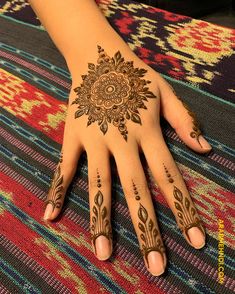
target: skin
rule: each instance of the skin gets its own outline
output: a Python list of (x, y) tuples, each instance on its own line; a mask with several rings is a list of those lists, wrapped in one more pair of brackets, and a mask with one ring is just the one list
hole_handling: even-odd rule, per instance
[[(155, 276), (161, 275), (166, 267), (167, 260), (150, 193), (141, 163), (139, 152), (143, 152), (153, 175), (172, 211), (186, 241), (197, 250), (205, 245), (205, 232), (202, 223), (177, 166), (164, 141), (160, 126), (159, 119), (161, 115), (168, 121), (188, 147), (199, 153), (206, 153), (212, 149), (201, 133), (194, 114), (179, 98), (170, 85), (156, 72), (137, 57), (108, 23), (93, 0), (72, 0), (64, 1), (48, 0), (46, 6), (42, 0), (31, 0), (30, 3), (54, 42), (66, 60), (72, 79), (72, 85), (68, 100), (68, 104), (62, 149), (63, 154), (60, 159), (47, 197), (44, 217), (45, 221), (52, 221), (60, 214), (67, 189), (73, 178), (81, 152), (86, 151), (88, 160), (89, 193), (91, 241), (95, 255), (101, 260), (107, 260), (112, 253), (112, 233), (110, 224), (111, 210), (111, 193), (110, 156), (114, 156), (117, 166), (119, 175), (146, 268)], [(130, 72), (121, 72), (116, 65), (107, 73), (98, 70), (102, 57), (107, 64), (111, 59), (116, 64), (130, 62), (132, 70), (137, 69), (135, 77), (131, 79)], [(92, 83), (87, 76), (91, 75), (92, 70), (95, 77)], [(130, 103), (134, 97), (139, 96), (139, 102)], [(86, 89), (86, 96), (81, 90)], [(90, 110), (93, 106), (96, 112)], [(123, 115), (122, 106), (125, 110)], [(130, 109), (135, 110), (132, 114)], [(114, 115), (117, 110), (118, 116)]]

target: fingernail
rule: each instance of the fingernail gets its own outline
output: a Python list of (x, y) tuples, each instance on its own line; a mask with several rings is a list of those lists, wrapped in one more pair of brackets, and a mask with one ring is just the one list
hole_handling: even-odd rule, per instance
[(109, 241), (105, 236), (102, 235), (98, 237), (95, 242), (96, 252), (97, 258), (100, 260), (104, 260), (108, 259), (111, 254), (110, 242)]
[(46, 209), (44, 215), (44, 220), (48, 220), (49, 219), (51, 214), (52, 214), (53, 210), (53, 206), (49, 203), (46, 207)]
[(194, 248), (198, 249), (202, 248), (205, 244), (205, 237), (199, 228), (195, 227), (193, 227), (188, 230), (188, 235), (190, 239), (191, 243), (192, 244)]
[(212, 149), (211, 145), (209, 144), (205, 138), (201, 135), (202, 136), (198, 136), (200, 137), (198, 138), (201, 145), (203, 149), (209, 150), (208, 151)]
[(160, 253), (156, 251), (151, 251), (148, 255), (149, 271), (150, 271), (152, 275), (157, 276), (161, 275), (165, 270), (163, 263), (163, 259)]

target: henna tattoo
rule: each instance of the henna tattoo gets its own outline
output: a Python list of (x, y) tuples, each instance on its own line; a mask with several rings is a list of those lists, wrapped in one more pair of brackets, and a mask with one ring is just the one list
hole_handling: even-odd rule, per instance
[(48, 203), (52, 204), (53, 208), (53, 212), (55, 208), (60, 208), (62, 204), (63, 188), (63, 177), (61, 174), (61, 170), (60, 165), (58, 165), (55, 172), (54, 177), (51, 184), (49, 191), (49, 197), (45, 202), (44, 207), (46, 207)]
[(191, 111), (189, 107), (185, 102), (181, 101), (186, 109), (189, 115), (191, 116), (193, 125), (193, 131), (189, 133), (191, 137), (196, 139), (201, 148), (203, 148), (199, 140), (199, 136), (202, 134), (200, 130), (199, 124), (196, 117), (195, 113)]
[(140, 200), (141, 199), (139, 193), (135, 184), (133, 180), (132, 182), (134, 192), (136, 201), (137, 200)]
[[(96, 195), (95, 194), (94, 202), (95, 204), (92, 209), (94, 216), (92, 217), (91, 234), (91, 238), (93, 246), (95, 250), (95, 254), (97, 254), (95, 244), (96, 239), (101, 235), (105, 236), (108, 240), (112, 242), (112, 232), (110, 222), (107, 217), (107, 209), (104, 205), (102, 208), (103, 202), (103, 195), (102, 193), (99, 189)], [(97, 171), (97, 187), (100, 188), (102, 187), (100, 176), (98, 170)]]
[(174, 187), (173, 194), (176, 201), (174, 203), (177, 210), (177, 215), (179, 219), (178, 221), (180, 226), (181, 231), (183, 231), (186, 235), (189, 240), (190, 240), (188, 233), (188, 230), (193, 227), (198, 227), (203, 234), (204, 235), (205, 235), (204, 230), (201, 224), (202, 221), (201, 221), (196, 212), (196, 209), (193, 207), (189, 198), (183, 195), (183, 194), (174, 184)]
[(183, 105), (192, 119), (193, 128), (192, 126), (193, 131), (189, 133), (191, 137), (196, 139), (201, 148), (203, 148), (199, 140), (199, 136), (202, 134), (200, 130), (200, 126), (195, 114), (189, 107), (177, 94), (171, 85), (170, 86), (171, 88), (176, 97), (180, 100)]
[(83, 83), (74, 89), (77, 95), (76, 99), (71, 104), (78, 104), (78, 109), (75, 113), (75, 119), (80, 117), (83, 115), (88, 115), (87, 127), (96, 121), (104, 135), (108, 130), (108, 124), (112, 124), (116, 127), (127, 142), (127, 135), (128, 133), (126, 125), (127, 120), (130, 120), (141, 125), (141, 120), (138, 109), (147, 109), (143, 101), (148, 101), (148, 98), (157, 98), (146, 85), (152, 82), (140, 78), (145, 76), (147, 70), (139, 68), (134, 68), (132, 61), (125, 61), (119, 50), (112, 58), (98, 45), (98, 53), (99, 55), (97, 65), (90, 63), (88, 65), (89, 70), (87, 75), (82, 75)]
[(160, 235), (158, 228), (154, 226), (154, 222), (150, 217), (149, 219), (148, 213), (144, 206), (140, 204), (138, 212), (138, 216), (140, 220), (139, 224), (138, 222), (138, 227), (141, 231), (140, 237), (143, 242), (141, 252), (149, 268), (148, 255), (151, 251), (156, 251), (160, 253), (162, 257), (163, 261), (164, 259), (164, 253), (165, 251), (164, 246), (161, 240)]
[[(145, 260), (149, 268), (148, 255), (151, 251), (158, 251), (161, 255), (163, 259), (164, 259), (163, 255), (165, 251), (164, 246), (161, 240), (159, 231), (157, 227), (155, 226), (153, 221), (149, 216), (147, 211), (145, 207), (140, 203), (140, 205), (138, 211), (138, 217), (140, 221), (139, 223), (138, 221), (138, 227), (141, 231), (140, 237), (141, 239), (144, 243), (142, 244), (141, 253)], [(133, 191), (134, 189), (135, 198), (136, 200), (140, 200), (141, 198), (138, 191), (136, 186), (133, 180), (132, 179)]]
[(171, 176), (171, 175), (165, 165), (163, 163), (165, 171), (165, 172), (168, 179), (169, 183), (173, 183), (174, 181), (172, 177)]

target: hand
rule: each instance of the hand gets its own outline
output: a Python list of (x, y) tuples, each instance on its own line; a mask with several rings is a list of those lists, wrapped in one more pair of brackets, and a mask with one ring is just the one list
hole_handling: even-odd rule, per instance
[(164, 141), (160, 126), (159, 119), (161, 113), (176, 131), (180, 138), (190, 147), (197, 152), (205, 153), (212, 149), (200, 132), (194, 116), (185, 104), (178, 98), (169, 84), (157, 73), (140, 60), (132, 51), (123, 46), (119, 52), (112, 46), (106, 46), (110, 49), (98, 47), (87, 51), (83, 64), (74, 71), (72, 89), (70, 93), (65, 126), (61, 158), (57, 167), (46, 202), (45, 220), (54, 220), (60, 212), (63, 204), (66, 191), (75, 173), (79, 157), (82, 151), (86, 151), (88, 159), (88, 166), (91, 240), (94, 252), (99, 260), (104, 260), (109, 258), (112, 252), (112, 231), (110, 223), (111, 207), (111, 181), (109, 157), (113, 156), (116, 162), (119, 175), (146, 267), (154, 275), (159, 275), (164, 272), (167, 260), (152, 201), (139, 155), (139, 151), (143, 152), (153, 175), (174, 214), (178, 225), (187, 242), (197, 250), (205, 245), (205, 232), (204, 228), (181, 175)]

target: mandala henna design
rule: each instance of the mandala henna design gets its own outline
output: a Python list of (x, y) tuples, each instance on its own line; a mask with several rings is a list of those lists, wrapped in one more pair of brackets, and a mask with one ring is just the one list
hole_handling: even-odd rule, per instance
[(156, 226), (155, 228), (154, 226), (153, 219), (149, 218), (147, 210), (146, 210), (142, 204), (141, 203), (138, 212), (138, 216), (141, 222), (138, 223), (138, 227), (141, 231), (142, 232), (140, 236), (141, 240), (145, 243), (142, 246), (141, 252), (149, 268), (148, 255), (151, 251), (158, 251), (161, 255), (163, 259), (165, 259), (163, 255), (165, 251), (164, 246), (161, 240), (159, 231)]
[(198, 227), (203, 234), (204, 235), (205, 235), (201, 222), (202, 222), (197, 215), (196, 210), (192, 205), (188, 197), (184, 197), (182, 192), (175, 185), (174, 188), (173, 194), (176, 201), (174, 203), (177, 210), (177, 215), (179, 219), (178, 221), (180, 226), (181, 231), (183, 231), (186, 235), (189, 240), (190, 240), (188, 233), (188, 230), (193, 227)]
[[(94, 216), (92, 217), (91, 234), (91, 238), (93, 246), (95, 250), (95, 254), (97, 254), (95, 244), (96, 239), (100, 236), (102, 235), (112, 242), (112, 232), (110, 222), (107, 217), (107, 209), (104, 205), (102, 208), (103, 200), (103, 195), (102, 193), (99, 189), (96, 195), (95, 194), (94, 202), (95, 204), (92, 209)], [(101, 189), (101, 180), (98, 171), (97, 172), (97, 187)]]
[(96, 121), (104, 135), (108, 130), (108, 124), (112, 124), (116, 127), (127, 142), (127, 135), (128, 133), (126, 125), (127, 120), (130, 120), (141, 125), (141, 120), (138, 108), (147, 109), (143, 101), (148, 101), (148, 98), (157, 98), (146, 85), (152, 82), (140, 78), (145, 76), (147, 70), (139, 68), (134, 68), (133, 62), (125, 61), (119, 50), (111, 59), (107, 54), (99, 45), (98, 47), (98, 53), (99, 55), (97, 65), (90, 63), (88, 65), (89, 70), (87, 75), (82, 75), (83, 83), (74, 89), (77, 95), (76, 99), (71, 104), (78, 104), (78, 109), (75, 113), (75, 118), (79, 118), (83, 115), (88, 115), (87, 127)]
[(55, 208), (60, 208), (62, 204), (63, 188), (63, 177), (61, 174), (61, 170), (60, 165), (58, 165), (55, 172), (54, 177), (52, 181), (51, 186), (49, 190), (49, 199), (46, 200), (44, 206), (45, 208), (49, 202), (53, 207), (53, 212)]
[(199, 140), (199, 136), (202, 134), (200, 130), (199, 122), (198, 122), (195, 114), (189, 107), (176, 93), (172, 86), (170, 86), (173, 92), (177, 98), (181, 101), (183, 105), (186, 109), (189, 115), (191, 116), (193, 125), (193, 131), (189, 133), (191, 137), (196, 139), (201, 148), (202, 148), (202, 146)]

